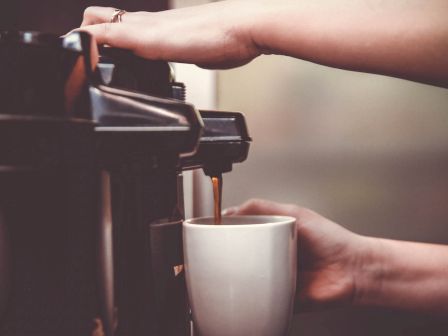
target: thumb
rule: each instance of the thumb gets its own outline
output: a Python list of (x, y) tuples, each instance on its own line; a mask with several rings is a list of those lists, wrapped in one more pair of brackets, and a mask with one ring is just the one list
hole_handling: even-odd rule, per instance
[(244, 203), (235, 210), (233, 214), (236, 215), (285, 215), (294, 216), (295, 208), (293, 205), (277, 203), (276, 202), (260, 199), (251, 199)]
[(306, 208), (291, 204), (278, 203), (276, 202), (260, 199), (251, 199), (241, 205), (242, 206), (230, 208), (230, 212), (225, 211), (225, 215), (267, 215), (288, 216), (295, 217), (298, 223), (303, 223), (311, 221), (317, 218), (323, 218), (317, 214), (313, 211)]
[(122, 23), (115, 23), (105, 22), (98, 24), (83, 26), (74, 30), (75, 31), (81, 31), (86, 32), (93, 36), (98, 44), (106, 44), (112, 47), (120, 48), (125, 49), (134, 49), (136, 46), (136, 40), (133, 27), (130, 25)]

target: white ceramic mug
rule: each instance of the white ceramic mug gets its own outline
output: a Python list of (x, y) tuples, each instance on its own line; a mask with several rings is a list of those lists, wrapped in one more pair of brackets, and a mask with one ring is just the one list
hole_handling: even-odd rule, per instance
[(279, 216), (232, 216), (222, 218), (222, 224), (214, 225), (214, 219), (209, 217), (186, 220), (183, 225), (184, 255), (188, 294), (196, 333), (194, 336), (283, 336), (288, 334), (293, 308), (296, 285), (297, 263), (297, 234), (295, 218)]

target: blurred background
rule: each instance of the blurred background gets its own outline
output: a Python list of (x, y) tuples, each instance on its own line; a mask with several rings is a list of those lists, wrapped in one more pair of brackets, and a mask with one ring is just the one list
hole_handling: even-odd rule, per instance
[(253, 141), (248, 161), (234, 167), (234, 171), (225, 177), (225, 205), (237, 204), (251, 197), (263, 197), (283, 202), (291, 202), (309, 207), (355, 231), (364, 234), (412, 240), (428, 240), (442, 243), (448, 240), (448, 90), (396, 79), (332, 69), (285, 57), (265, 56), (240, 69), (218, 72), (218, 109), (242, 111), (246, 114)]
[[(247, 163), (234, 166), (234, 171), (224, 176), (224, 206), (239, 204), (249, 198), (258, 197), (306, 206), (352, 230), (361, 234), (399, 239), (448, 244), (448, 90), (380, 76), (336, 70), (285, 57), (265, 56), (242, 68), (218, 73), (218, 109), (241, 111), (246, 114), (253, 142)], [(448, 326), (441, 322), (394, 312), (341, 310), (295, 317), (292, 335), (448, 335)]]
[[(360, 234), (407, 240), (448, 244), (448, 90), (397, 79), (333, 69), (282, 56), (262, 56), (244, 67), (215, 73), (216, 89), (216, 108), (223, 110), (245, 112), (253, 141), (247, 162), (235, 166), (232, 172), (224, 175), (223, 203), (225, 207), (239, 204), (253, 197), (298, 204), (308, 207)], [(340, 310), (295, 316), (291, 336), (361, 335), (448, 335), (448, 325), (441, 320), (383, 310)], [(178, 0), (173, 2), (173, 6), (184, 6), (208, 2), (191, 0)]]
[[(224, 176), (224, 206), (237, 205), (252, 197), (264, 198), (306, 206), (360, 234), (435, 243), (448, 243), (448, 90), (391, 78), (332, 69), (281, 56), (262, 56), (245, 66), (233, 70), (210, 72), (193, 67), (178, 66), (178, 79), (187, 82), (188, 100), (194, 102), (198, 108), (215, 108), (245, 113), (253, 140), (248, 160)], [(295, 315), (291, 336), (448, 335), (448, 326), (444, 320), (390, 311), (362, 309), (339, 309), (325, 312)], [(205, 0), (172, 0), (169, 5), (166, 0), (40, 0), (9, 0), (0, 13), (0, 28), (43, 30), (61, 34), (80, 24), (84, 7), (92, 4), (112, 6), (129, 10), (157, 10), (205, 3)], [(205, 182), (204, 190), (211, 185)]]

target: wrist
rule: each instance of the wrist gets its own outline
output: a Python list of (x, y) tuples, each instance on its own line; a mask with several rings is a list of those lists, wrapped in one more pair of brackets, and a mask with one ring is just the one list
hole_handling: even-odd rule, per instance
[(264, 1), (257, 0), (253, 1), (246, 1), (247, 9), (248, 9), (242, 31), (247, 41), (249, 41), (253, 49), (257, 50), (258, 54), (268, 54), (275, 53), (272, 43), (276, 40), (278, 35), (276, 26), (280, 24), (278, 22), (281, 16), (280, 12), (283, 6), (284, 8), (284, 2), (280, 3), (276, 3), (275, 1)]
[(356, 306), (368, 306), (375, 302), (375, 298), (380, 295), (384, 279), (384, 268), (383, 259), (381, 255), (386, 248), (381, 238), (367, 237), (363, 236), (360, 257), (357, 263), (355, 273), (355, 292), (353, 298), (352, 304)]

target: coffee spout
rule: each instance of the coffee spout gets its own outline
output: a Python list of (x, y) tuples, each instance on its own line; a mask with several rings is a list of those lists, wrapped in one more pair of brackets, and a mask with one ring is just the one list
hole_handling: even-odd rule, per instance
[(201, 117), (204, 123), (204, 127), (197, 151), (194, 155), (181, 158), (181, 165), (183, 170), (202, 168), (205, 174), (210, 177), (217, 176), (232, 170), (233, 164), (245, 161), (248, 155), (251, 139), (248, 133), (245, 119), (243, 114), (235, 112), (200, 111)]

